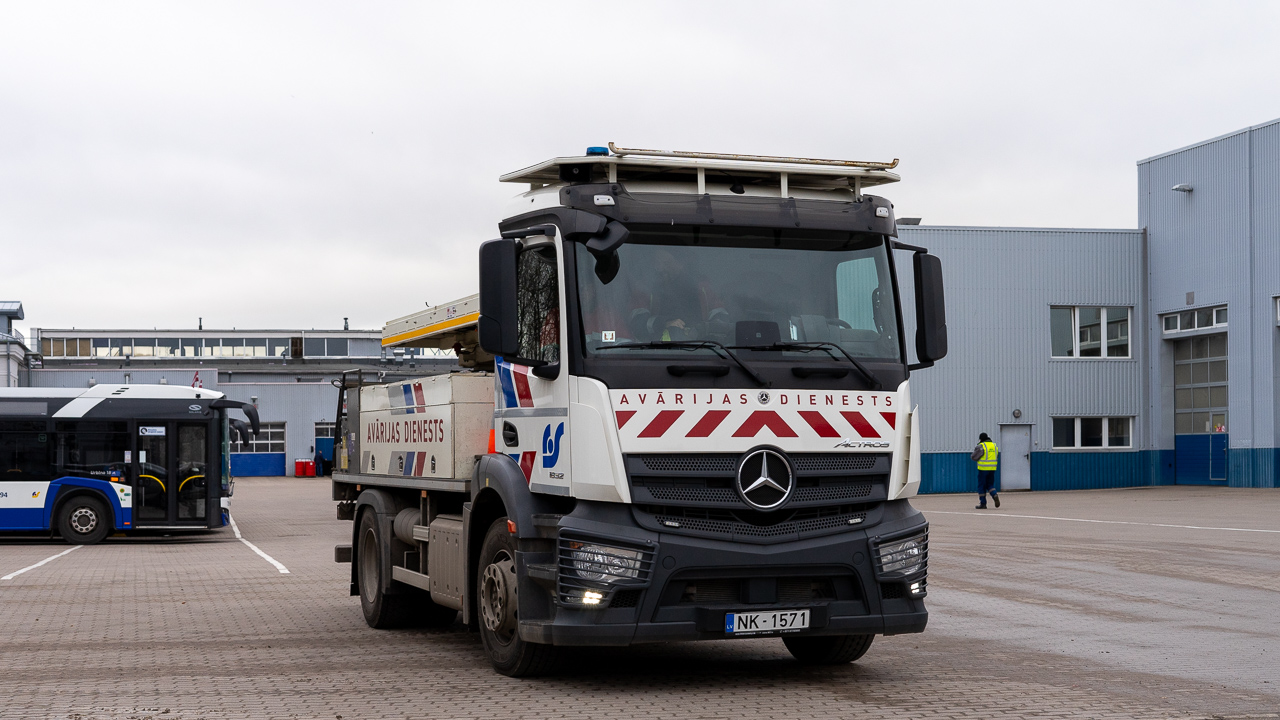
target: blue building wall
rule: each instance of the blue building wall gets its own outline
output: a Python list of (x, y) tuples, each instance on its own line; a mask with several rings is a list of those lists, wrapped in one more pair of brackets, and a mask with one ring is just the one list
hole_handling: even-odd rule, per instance
[[(1172, 451), (1156, 450), (1121, 452), (1032, 452), (1031, 457), (1031, 490), (1060, 490), (1101, 489), (1174, 484)], [(921, 493), (977, 493), (977, 466), (967, 453), (922, 453), (922, 470)], [(1001, 488), (1001, 472), (997, 470), (997, 488)]]
[[(286, 475), (286, 453), (236, 453), (231, 455), (231, 472), (234, 477), (247, 477), (282, 476)], [(292, 467), (288, 473), (292, 476)]]

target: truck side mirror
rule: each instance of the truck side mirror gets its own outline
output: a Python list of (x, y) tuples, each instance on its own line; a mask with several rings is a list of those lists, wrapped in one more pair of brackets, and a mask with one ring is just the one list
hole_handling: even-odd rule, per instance
[(915, 301), (917, 317), (916, 352), (919, 362), (910, 368), (927, 367), (947, 355), (948, 346), (942, 268), (938, 257), (922, 252), (917, 252), (913, 254)]
[(518, 353), (517, 292), (517, 240), (504, 238), (484, 242), (480, 247), (479, 261), (480, 279), (478, 334), (480, 347), (494, 356), (515, 357)]

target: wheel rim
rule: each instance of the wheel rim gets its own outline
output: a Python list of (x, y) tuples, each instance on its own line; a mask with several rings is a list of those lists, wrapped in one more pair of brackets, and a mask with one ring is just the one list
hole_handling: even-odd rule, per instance
[(481, 581), (480, 604), (482, 619), (487, 630), (493, 634), (503, 645), (508, 643), (514, 638), (516, 627), (516, 581), (514, 560), (504, 551), (500, 551), (485, 569)]
[(378, 557), (375, 534), (373, 528), (369, 526), (361, 538), (359, 559), (360, 563), (359, 571), (361, 596), (368, 603), (374, 603), (378, 589)]
[(85, 506), (79, 506), (71, 514), (69, 518), (69, 524), (73, 531), (81, 535), (85, 535), (94, 531), (98, 524), (98, 517), (96, 512), (92, 508)]

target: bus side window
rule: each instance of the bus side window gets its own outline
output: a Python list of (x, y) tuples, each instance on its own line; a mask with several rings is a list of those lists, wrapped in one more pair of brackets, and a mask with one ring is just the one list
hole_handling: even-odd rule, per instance
[(50, 461), (52, 460), (50, 434), (47, 430), (46, 423), (42, 421), (0, 421), (0, 482), (11, 481), (50, 481)]

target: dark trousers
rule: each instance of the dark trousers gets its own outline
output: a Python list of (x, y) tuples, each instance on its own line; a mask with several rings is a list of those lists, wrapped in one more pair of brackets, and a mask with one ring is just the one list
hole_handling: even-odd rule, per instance
[(978, 477), (979, 485), (978, 489), (979, 497), (979, 505), (986, 507), (986, 496), (989, 492), (993, 496), (997, 494), (995, 487), (995, 471), (978, 471)]

